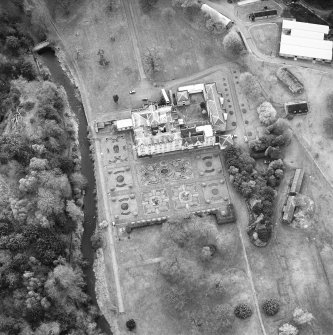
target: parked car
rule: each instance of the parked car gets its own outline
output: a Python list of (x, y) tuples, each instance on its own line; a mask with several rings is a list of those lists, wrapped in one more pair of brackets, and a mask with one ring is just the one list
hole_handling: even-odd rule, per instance
[(135, 89), (133, 89), (129, 91), (129, 94), (135, 94), (136, 93)]
[(244, 139), (245, 143), (248, 143), (248, 137), (246, 136), (244, 136)]

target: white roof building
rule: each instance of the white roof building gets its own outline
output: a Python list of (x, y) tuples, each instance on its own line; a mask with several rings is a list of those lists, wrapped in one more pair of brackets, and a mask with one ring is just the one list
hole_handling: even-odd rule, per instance
[(310, 23), (300, 22), (292, 20), (283, 20), (282, 25), (282, 29), (292, 30), (294, 29), (298, 30), (302, 30), (310, 32), (315, 32), (327, 34), (329, 33), (329, 26), (327, 25), (312, 24)]
[(225, 27), (229, 27), (232, 22), (229, 18), (225, 16), (213, 8), (206, 4), (204, 4), (201, 6), (201, 10), (210, 16), (213, 21), (217, 22), (221, 22)]
[(132, 119), (123, 119), (121, 120), (117, 120), (116, 122), (116, 126), (118, 131), (131, 129), (133, 128), (133, 124)]
[(294, 21), (283, 20), (280, 48), (280, 56), (287, 57), (296, 57), (314, 60), (322, 60), (328, 62), (332, 61), (333, 41), (324, 40), (324, 35), (329, 33), (329, 27), (324, 25), (312, 24)]

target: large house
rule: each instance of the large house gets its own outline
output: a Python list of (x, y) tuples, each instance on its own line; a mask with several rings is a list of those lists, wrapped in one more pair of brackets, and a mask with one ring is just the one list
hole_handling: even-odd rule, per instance
[[(133, 110), (131, 114), (131, 119), (121, 120), (117, 121), (116, 126), (119, 131), (132, 129), (134, 133), (134, 145), (138, 156), (146, 156), (181, 150), (205, 147), (217, 145), (222, 149), (233, 143), (232, 135), (225, 135), (227, 114), (223, 108), (223, 97), (217, 90), (216, 83), (208, 83), (206, 84), (197, 84), (179, 87), (175, 95), (175, 100), (171, 99), (174, 103), (171, 105), (159, 106), (152, 103), (144, 108)], [(201, 108), (198, 100), (204, 103), (205, 107), (199, 114), (202, 120), (195, 119), (191, 113)], [(191, 105), (195, 105), (192, 111)]]

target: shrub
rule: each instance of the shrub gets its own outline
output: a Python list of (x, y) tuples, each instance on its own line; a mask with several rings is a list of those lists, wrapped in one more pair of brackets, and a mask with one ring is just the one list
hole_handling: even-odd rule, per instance
[(237, 305), (234, 311), (235, 316), (241, 319), (245, 319), (250, 317), (252, 314), (252, 309), (247, 304), (243, 303), (238, 305)]
[(264, 302), (262, 306), (262, 308), (264, 312), (267, 316), (273, 316), (277, 314), (280, 308), (280, 306), (279, 301), (273, 298), (265, 301)]

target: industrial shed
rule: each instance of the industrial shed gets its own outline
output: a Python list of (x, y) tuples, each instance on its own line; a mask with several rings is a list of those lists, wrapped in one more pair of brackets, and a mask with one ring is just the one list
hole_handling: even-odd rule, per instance
[(329, 34), (329, 26), (287, 20), (283, 20), (282, 30), (279, 56), (286, 57), (290, 57), (296, 60), (299, 58), (317, 61), (332, 62), (332, 56), (333, 42), (331, 41), (325, 40), (325, 35)]

